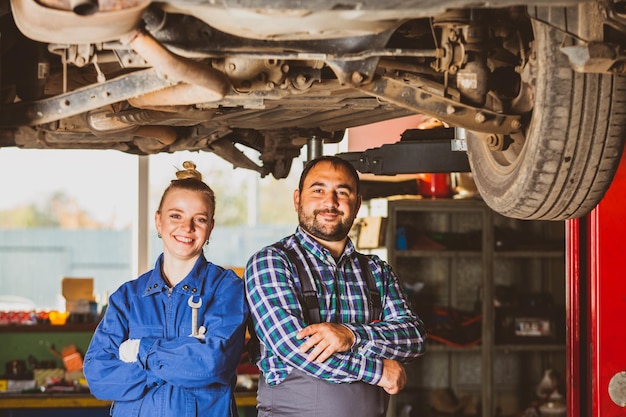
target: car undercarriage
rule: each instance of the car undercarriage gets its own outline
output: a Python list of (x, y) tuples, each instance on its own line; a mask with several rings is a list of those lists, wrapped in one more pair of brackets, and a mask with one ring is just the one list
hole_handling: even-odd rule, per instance
[[(307, 2), (296, 7), (286, 0), (271, 1), (169, 2), (72, 0), (0, 0), (0, 147), (52, 149), (111, 149), (141, 155), (184, 150), (213, 152), (238, 167), (257, 171), (262, 176), (286, 177), (301, 148), (314, 138), (328, 143), (340, 141), (348, 128), (420, 113), (467, 131), (467, 155), (482, 198), (497, 212), (514, 218), (560, 220), (586, 215), (604, 195), (620, 160), (626, 125), (626, 110), (624, 102), (626, 59), (621, 52), (626, 44), (626, 8), (622, 2), (564, 1), (557, 6), (549, 1), (491, 1), (476, 9), (473, 1), (415, 1)], [(259, 160), (253, 160), (242, 148), (256, 151)]]

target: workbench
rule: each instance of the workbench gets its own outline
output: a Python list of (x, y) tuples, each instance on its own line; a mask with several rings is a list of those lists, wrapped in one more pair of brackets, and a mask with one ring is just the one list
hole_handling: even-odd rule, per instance
[[(86, 351), (96, 326), (96, 322), (87, 324), (69, 324), (61, 326), (41, 325), (20, 325), (0, 326), (0, 332), (3, 342), (0, 346), (0, 363), (12, 359), (19, 359), (28, 360), (28, 354), (40, 359), (61, 361), (49, 352), (52, 347), (59, 349), (69, 344), (75, 344), (81, 352)], [(108, 417), (111, 402), (99, 400), (88, 393), (56, 393), (0, 393), (0, 417), (83, 417), (87, 415), (91, 417)], [(240, 417), (256, 416), (256, 391), (242, 391), (235, 394)]]

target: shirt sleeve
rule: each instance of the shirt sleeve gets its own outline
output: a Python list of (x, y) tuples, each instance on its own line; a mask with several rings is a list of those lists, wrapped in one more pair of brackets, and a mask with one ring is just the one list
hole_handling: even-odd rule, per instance
[(245, 322), (248, 315), (248, 309), (245, 301), (243, 281), (233, 274), (233, 279), (222, 279), (214, 297), (214, 302), (207, 312), (203, 322), (207, 329), (204, 341), (184, 336), (171, 339), (157, 338), (152, 345), (140, 343), (139, 358), (156, 377), (174, 385), (187, 388), (199, 388), (214, 384), (227, 385), (231, 383), (243, 351), (245, 335)]
[(383, 310), (381, 320), (370, 323), (349, 323), (344, 325), (355, 333), (355, 342), (352, 349), (364, 355), (394, 360), (405, 363), (425, 353), (426, 347), (426, 333), (425, 324), (412, 312), (400, 285), (398, 277), (387, 263), (376, 257), (368, 261), (374, 277), (381, 277), (382, 289)]
[(119, 401), (125, 400), (129, 401), (142, 398), (149, 385), (149, 381), (154, 379), (150, 374), (135, 363), (125, 363), (119, 359), (119, 346), (128, 339), (129, 329), (127, 317), (130, 303), (124, 302), (125, 289), (120, 289), (111, 295), (105, 315), (97, 327), (86, 353), (83, 369), (89, 388), (93, 395), (100, 399)]
[(337, 383), (361, 381), (375, 385), (382, 376), (382, 359), (369, 355), (365, 355), (363, 350), (352, 350), (347, 352), (337, 353), (322, 363), (307, 361), (307, 354), (300, 353), (299, 348), (305, 342), (296, 338), (297, 333), (306, 326), (301, 306), (297, 298), (298, 293), (287, 259), (274, 248), (267, 248), (252, 257), (248, 263), (245, 274), (246, 292), (256, 332), (260, 340), (269, 350), (268, 354), (277, 356), (283, 363), (311, 375)]

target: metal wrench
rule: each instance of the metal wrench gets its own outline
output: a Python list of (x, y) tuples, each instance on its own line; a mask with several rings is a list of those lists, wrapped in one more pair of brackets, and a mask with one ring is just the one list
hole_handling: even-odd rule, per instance
[(201, 306), (202, 304), (202, 300), (200, 297), (198, 302), (194, 302), (193, 300), (193, 296), (194, 295), (190, 296), (188, 300), (188, 304), (192, 309), (192, 336), (198, 336), (198, 310)]

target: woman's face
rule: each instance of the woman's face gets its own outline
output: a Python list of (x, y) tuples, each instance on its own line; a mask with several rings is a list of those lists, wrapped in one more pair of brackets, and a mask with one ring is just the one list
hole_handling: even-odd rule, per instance
[(211, 205), (209, 199), (200, 192), (181, 189), (171, 189), (165, 197), (160, 212), (155, 213), (155, 225), (162, 238), (164, 246), (164, 255), (173, 257), (183, 260), (195, 259), (201, 254), (203, 246), (209, 238), (214, 225), (213, 217), (214, 209)]

